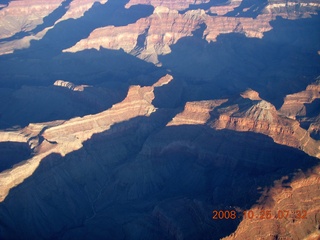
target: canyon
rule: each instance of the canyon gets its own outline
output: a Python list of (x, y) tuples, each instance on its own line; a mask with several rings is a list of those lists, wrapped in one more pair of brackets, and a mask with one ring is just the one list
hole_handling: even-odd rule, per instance
[[(0, 239), (7, 239), (277, 239), (313, 240), (319, 238), (320, 206), (320, 168), (320, 75), (319, 0), (286, 1), (282, 0), (233, 0), (229, 1), (191, 0), (74, 0), (28, 1), (4, 1), (0, 7)], [(214, 212), (236, 211), (236, 219), (214, 218)], [(285, 217), (278, 215), (287, 211), (291, 213)], [(261, 217), (267, 210), (271, 217)]]

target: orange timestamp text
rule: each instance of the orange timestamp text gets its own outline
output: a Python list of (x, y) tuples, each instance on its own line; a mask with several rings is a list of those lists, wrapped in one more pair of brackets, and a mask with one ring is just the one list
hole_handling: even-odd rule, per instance
[(266, 210), (252, 211), (254, 210), (242, 211), (241, 212), (234, 210), (213, 210), (212, 213), (213, 214), (212, 219), (215, 220), (226, 220), (230, 219), (233, 220), (242, 218), (245, 219), (256, 219), (260, 220), (267, 219), (307, 219), (307, 211), (305, 210), (280, 210), (276, 211)]

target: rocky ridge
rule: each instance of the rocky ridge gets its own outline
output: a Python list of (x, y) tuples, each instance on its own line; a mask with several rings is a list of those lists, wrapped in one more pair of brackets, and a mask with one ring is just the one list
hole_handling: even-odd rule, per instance
[[(177, 11), (175, 7), (164, 4), (150, 2), (155, 8), (153, 15), (139, 20), (135, 23), (122, 27), (117, 27), (109, 26), (97, 29), (92, 32), (88, 38), (80, 40), (77, 44), (70, 48), (63, 50), (66, 52), (75, 52), (93, 48), (98, 49), (102, 47), (110, 49), (122, 49), (126, 52), (145, 60), (151, 62), (160, 66), (161, 64), (158, 59), (158, 55), (165, 55), (171, 52), (170, 46), (174, 44), (183, 37), (192, 36), (192, 32), (197, 29), (204, 23), (206, 27), (202, 37), (208, 42), (215, 41), (220, 34), (231, 33), (240, 33), (251, 38), (262, 38), (264, 34), (272, 29), (270, 22), (278, 16), (289, 19), (295, 19), (303, 17), (308, 17), (312, 14), (317, 14), (315, 10), (320, 8), (320, 3), (283, 3), (283, 1), (277, 5), (270, 2), (256, 18), (236, 16), (228, 16), (226, 15), (242, 3), (238, 1), (233, 1), (224, 6), (214, 6), (209, 9), (210, 13), (221, 13), (216, 16), (212, 16), (203, 10), (190, 10), (182, 14)], [(300, 9), (299, 11), (291, 10), (292, 7)], [(223, 11), (224, 15), (220, 12), (222, 7), (224, 7)]]
[[(170, 46), (174, 44), (183, 37), (192, 36), (192, 32), (197, 29), (204, 23), (206, 27), (202, 37), (208, 42), (215, 41), (220, 34), (233, 33), (240, 33), (251, 38), (262, 38), (264, 34), (272, 29), (270, 22), (278, 16), (289, 19), (293, 19), (310, 17), (311, 14), (317, 14), (316, 10), (320, 8), (320, 1), (308, 2), (290, 2), (280, 1), (268, 3), (256, 18), (247, 17), (240, 15), (232, 16), (232, 11), (241, 5), (242, 1), (230, 1), (222, 5), (212, 6), (206, 11), (200, 9), (194, 10), (188, 10), (184, 13), (179, 13), (178, 10), (188, 9), (189, 4), (200, 4), (209, 2), (207, 1), (192, 1), (186, 2), (178, 1), (131, 1), (125, 6), (128, 8), (133, 5), (142, 4), (151, 5), (155, 7), (154, 13), (150, 16), (146, 18), (142, 18), (135, 23), (120, 27), (108, 26), (99, 28), (92, 31), (88, 38), (82, 39), (73, 46), (64, 50), (64, 52), (75, 52), (93, 48), (98, 49), (101, 47), (111, 49), (122, 49), (126, 52), (139, 58), (160, 66), (161, 64), (158, 59), (158, 55), (165, 55), (171, 52)], [(55, 24), (71, 18), (75, 19), (79, 18), (92, 7), (94, 2), (99, 2), (105, 4), (106, 0), (97, 1), (89, 0), (83, 0), (81, 1), (71, 1), (66, 12), (61, 18), (57, 20), (53, 26), (49, 26), (37, 33), (31, 34), (19, 39), (14, 39), (0, 44), (0, 54), (7, 54), (11, 53), (16, 49), (29, 48), (31, 40), (39, 40), (43, 38), (50, 29), (54, 28)], [(23, 22), (21, 13), (30, 11), (23, 1), (18, 1), (20, 8), (19, 17), (14, 21), (21, 21), (14, 26), (2, 31), (7, 34), (1, 38), (11, 36), (19, 32), (30, 31), (38, 25), (42, 23), (44, 17), (60, 5), (62, 1), (53, 2), (49, 7), (44, 4), (37, 8), (37, 11), (42, 11), (35, 19), (32, 23), (27, 23), (28, 27), (23, 27)], [(0, 10), (3, 16), (1, 21), (7, 21), (8, 15), (12, 14), (16, 11), (14, 7), (16, 3), (10, 3), (8, 6)], [(248, 9), (243, 9), (244, 14)], [(2, 26), (10, 26), (7, 23)], [(45, 11), (41, 10), (44, 7)]]
[[(320, 235), (319, 227), (320, 215), (319, 206), (320, 208), (320, 169), (319, 166), (313, 169), (307, 174), (298, 174), (293, 181), (288, 184), (281, 183), (288, 178), (285, 177), (280, 180), (275, 182), (275, 186), (272, 188), (263, 190), (265, 191), (260, 200), (260, 203), (245, 211), (252, 211), (255, 217), (251, 219), (247, 217), (243, 219), (234, 233), (222, 240), (241, 239), (249, 239), (253, 236), (257, 239), (301, 239), (314, 240), (319, 239)], [(270, 211), (270, 219), (261, 219), (261, 211)], [(281, 217), (276, 218), (277, 214), (288, 212), (287, 217)], [(244, 210), (239, 210), (238, 214), (241, 214)]]
[(207, 124), (215, 129), (228, 129), (238, 131), (249, 131), (263, 134), (271, 137), (276, 143), (300, 149), (310, 155), (320, 158), (320, 142), (310, 137), (310, 133), (301, 127), (298, 121), (286, 117), (279, 113), (272, 104), (260, 98), (258, 93), (252, 90), (249, 90), (241, 94), (242, 99), (209, 101), (187, 103), (183, 112), (174, 117), (168, 125), (178, 125)]
[(59, 22), (69, 19), (76, 19), (82, 17), (86, 11), (88, 11), (93, 5), (95, 3), (105, 4), (108, 0), (73, 0), (68, 7), (68, 9), (66, 13), (59, 19), (57, 21), (55, 24), (56, 24)]
[(69, 89), (73, 91), (84, 91), (84, 88), (89, 87), (88, 85), (76, 85), (70, 82), (62, 80), (58, 80), (54, 82), (54, 86), (64, 87)]
[(173, 10), (183, 10), (189, 7), (190, 4), (198, 4), (207, 3), (210, 1), (208, 0), (189, 0), (185, 1), (181, 0), (176, 1), (168, 0), (130, 0), (126, 5), (125, 7), (128, 8), (134, 5), (140, 4), (151, 5), (155, 7), (162, 6), (169, 8)]
[(91, 138), (93, 134), (104, 132), (116, 123), (122, 122), (140, 116), (150, 116), (157, 109), (151, 104), (154, 97), (153, 91), (155, 87), (160, 87), (171, 81), (172, 77), (167, 75), (152, 86), (143, 87), (137, 86), (131, 86), (128, 91), (127, 97), (120, 103), (114, 105), (112, 108), (98, 114), (75, 118), (63, 122), (59, 121), (48, 124), (31, 124), (24, 129), (16, 131), (8, 132), (4, 131), (0, 132), (0, 142), (14, 141), (23, 142), (28, 142), (36, 154), (34, 157), (13, 167), (13, 168), (0, 173), (0, 200), (3, 201), (11, 188), (21, 183), (26, 178), (32, 175), (39, 165), (42, 159), (53, 153), (57, 153), (63, 156), (82, 147), (83, 142)]
[[(82, 17), (84, 13), (90, 9), (96, 1), (104, 5), (108, 0), (77, 0), (71, 1), (65, 14), (60, 18), (51, 26), (47, 26), (43, 29), (37, 32), (31, 32), (35, 28), (43, 23), (43, 19), (49, 15), (55, 10), (61, 6), (64, 1), (62, 0), (53, 0), (44, 2), (34, 0), (33, 2), (20, 0), (21, 1), (12, 1), (6, 6), (0, 10), (0, 40), (5, 39), (5, 40), (0, 43), (0, 55), (9, 54), (14, 52), (14, 50), (22, 49), (30, 47), (31, 40), (41, 40), (46, 35), (48, 31), (55, 27), (55, 25), (62, 21), (70, 19), (76, 19)], [(19, 33), (26, 33), (30, 31), (30, 33), (20, 38), (7, 40), (6, 39)]]
[(306, 108), (306, 104), (311, 104), (315, 100), (320, 98), (320, 81), (319, 81), (315, 83), (308, 86), (307, 86), (306, 90), (298, 93), (292, 94), (289, 95), (285, 97), (284, 102), (282, 106), (279, 110), (279, 112), (288, 117), (291, 118), (295, 119), (297, 117), (302, 117), (307, 115)]
[(0, 39), (7, 38), (12, 36), (17, 33), (22, 32), (27, 32), (33, 30), (37, 26), (43, 23), (43, 19), (47, 16), (53, 11), (60, 6), (63, 0), (52, 0), (48, 1), (32, 0), (30, 1), (21, 0), (17, 1), (10, 1), (8, 5), (0, 10)]

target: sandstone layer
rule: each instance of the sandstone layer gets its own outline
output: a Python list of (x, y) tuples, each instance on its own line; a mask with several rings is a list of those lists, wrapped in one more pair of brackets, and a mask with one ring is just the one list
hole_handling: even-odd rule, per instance
[[(171, 52), (170, 46), (174, 44), (180, 39), (184, 37), (191, 36), (193, 31), (199, 28), (201, 24), (205, 23), (206, 27), (203, 36), (208, 42), (215, 41), (220, 34), (233, 33), (241, 33), (248, 37), (258, 38), (262, 38), (264, 34), (272, 29), (270, 22), (278, 16), (285, 18), (292, 19), (310, 17), (310, 14), (317, 14), (317, 11), (320, 7), (319, 1), (307, 2), (290, 2), (280, 1), (268, 3), (256, 18), (239, 15), (235, 16), (228, 14), (241, 5), (242, 1), (230, 1), (222, 5), (213, 6), (205, 12), (204, 10), (190, 10), (184, 13), (180, 13), (176, 10), (188, 9), (189, 4), (197, 4), (206, 3), (209, 1), (192, 1), (186, 2), (178, 1), (156, 1), (131, 1), (125, 6), (128, 7), (138, 4), (147, 4), (155, 7), (154, 14), (148, 17), (140, 19), (136, 23), (125, 26), (115, 27), (111, 25), (95, 29), (88, 38), (80, 40), (77, 44), (70, 48), (63, 50), (66, 52), (75, 52), (91, 48), (98, 49), (101, 47), (111, 49), (123, 49), (127, 52), (142, 59), (161, 66), (157, 56), (167, 54)], [(62, 1), (51, 1), (51, 5), (37, 3), (37, 11), (30, 10), (23, 1), (14, 1), (4, 8), (0, 10), (0, 15), (2, 12), (3, 25), (6, 29), (0, 32), (4, 35), (0, 38), (8, 37), (22, 31), (29, 31), (42, 23), (42, 19), (61, 4)], [(40, 40), (48, 31), (54, 27), (53, 25), (37, 33), (29, 35), (19, 39), (13, 39), (8, 42), (1, 43), (0, 48), (0, 54), (7, 54), (11, 53), (16, 49), (29, 48), (31, 40)], [(94, 2), (104, 4), (108, 1), (104, 1), (80, 0), (82, 1), (71, 1), (66, 12), (61, 18), (57, 19), (56, 24), (60, 22), (71, 18), (76, 19), (80, 17), (93, 6)], [(31, 23), (24, 23), (28, 20), (23, 20), (21, 16), (17, 18), (13, 16), (18, 9), (15, 5), (19, 6), (19, 10), (27, 14), (31, 11), (37, 15)], [(12, 18), (16, 18), (9, 25), (4, 22)], [(243, 14), (249, 9), (243, 9)]]
[(155, 7), (162, 6), (167, 7), (174, 10), (182, 10), (188, 8), (190, 4), (198, 4), (207, 3), (210, 1), (208, 0), (189, 0), (185, 1), (181, 0), (176, 1), (172, 0), (130, 0), (126, 5), (127, 9), (128, 8), (133, 5), (141, 4), (145, 4), (154, 6)]
[(95, 3), (105, 4), (108, 0), (74, 0), (69, 4), (67, 12), (56, 22), (56, 23), (72, 18), (72, 19), (76, 19), (82, 17), (86, 11), (88, 11), (93, 5)]
[(54, 86), (64, 87), (69, 89), (73, 91), (84, 91), (84, 88), (89, 87), (88, 85), (76, 85), (70, 82), (62, 80), (58, 80), (54, 82)]
[(308, 86), (307, 86), (306, 90), (298, 93), (292, 94), (289, 95), (285, 97), (284, 102), (282, 106), (279, 111), (279, 112), (288, 117), (291, 118), (295, 119), (297, 117), (302, 117), (307, 115), (306, 108), (306, 104), (310, 104), (315, 100), (320, 98), (320, 81), (318, 80), (319, 81), (315, 83)]
[(228, 129), (238, 131), (249, 131), (263, 134), (272, 138), (276, 143), (300, 149), (312, 156), (320, 158), (320, 142), (310, 137), (310, 133), (301, 127), (298, 121), (282, 116), (271, 103), (261, 99), (258, 93), (252, 90), (249, 90), (241, 94), (242, 99), (229, 100), (209, 101), (191, 103), (187, 103), (183, 112), (174, 117), (168, 125), (177, 125), (208, 124), (215, 129)]
[[(204, 23), (206, 26), (203, 36), (208, 42), (215, 41), (220, 34), (233, 33), (240, 33), (251, 38), (262, 38), (264, 34), (272, 29), (270, 22), (278, 16), (290, 19), (295, 19), (303, 17), (308, 17), (312, 14), (316, 14), (316, 10), (320, 8), (320, 3), (285, 3), (283, 1), (277, 5), (273, 3), (268, 4), (256, 18), (241, 16), (227, 16), (228, 12), (240, 5), (240, 2), (232, 1), (226, 4), (227, 9), (224, 16), (219, 9), (223, 6), (218, 6), (212, 7), (210, 11), (220, 13), (218, 16), (211, 16), (203, 10), (190, 10), (182, 14), (178, 12), (174, 6), (163, 4), (155, 4), (151, 2), (145, 2), (156, 6), (154, 13), (150, 17), (138, 20), (136, 23), (121, 27), (108, 26), (94, 30), (88, 38), (80, 40), (77, 44), (70, 48), (63, 50), (66, 52), (75, 52), (91, 48), (98, 49), (102, 47), (110, 49), (122, 49), (128, 53), (155, 64), (161, 65), (158, 60), (158, 55), (165, 55), (171, 52), (170, 46), (174, 44), (183, 37), (192, 36), (192, 32), (197, 29)], [(294, 10), (298, 7), (299, 11)]]
[[(274, 187), (266, 190), (265, 194), (261, 198), (261, 203), (256, 205), (246, 211), (247, 213), (251, 210), (254, 216), (249, 219), (247, 215), (242, 221), (235, 232), (231, 235), (222, 239), (226, 240), (237, 239), (252, 239), (252, 235), (257, 239), (290, 239), (295, 240), (302, 239), (315, 240), (320, 238), (319, 224), (320, 218), (320, 168), (316, 167), (306, 175), (302, 174), (298, 175), (295, 180), (283, 186), (282, 181), (285, 179), (276, 182)], [(261, 218), (261, 212), (269, 211), (270, 215), (268, 219), (265, 217)], [(238, 214), (242, 214), (244, 210), (240, 210)], [(283, 217), (282, 213), (284, 213), (288, 217)]]
[(166, 76), (158, 81), (154, 86), (145, 87), (135, 86), (131, 86), (126, 97), (121, 103), (115, 104), (112, 108), (98, 114), (71, 119), (62, 123), (57, 121), (54, 125), (39, 124), (31, 125), (24, 129), (14, 132), (0, 132), (0, 137), (1, 141), (10, 141), (27, 142), (31, 142), (34, 150), (37, 154), (32, 158), (16, 166), (12, 169), (0, 173), (0, 199), (3, 201), (11, 188), (21, 183), (26, 178), (32, 175), (39, 165), (42, 159), (53, 153), (57, 153), (63, 156), (71, 152), (82, 148), (82, 143), (91, 138), (93, 134), (104, 132), (109, 129), (113, 125), (140, 116), (150, 116), (157, 109), (151, 104), (154, 97), (153, 91), (155, 87), (160, 87), (168, 83), (173, 77)]
[(59, 7), (63, 0), (52, 0), (48, 1), (34, 0), (28, 1), (21, 0), (17, 1), (10, 1), (7, 7), (0, 10), (0, 39), (10, 37), (17, 33), (22, 32), (27, 32), (32, 30), (38, 25), (42, 24), (44, 18), (57, 8)]

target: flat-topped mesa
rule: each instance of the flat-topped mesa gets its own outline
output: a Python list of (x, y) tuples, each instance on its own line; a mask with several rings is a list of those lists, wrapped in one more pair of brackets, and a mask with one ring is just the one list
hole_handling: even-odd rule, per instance
[(163, 6), (173, 10), (183, 10), (188, 8), (190, 4), (198, 4), (207, 3), (211, 0), (131, 0), (124, 6), (127, 8), (131, 7), (131, 6), (139, 4), (150, 5), (155, 6), (153, 7)]
[(306, 116), (307, 114), (306, 109), (306, 105), (304, 104), (309, 104), (313, 102), (315, 99), (319, 99), (320, 97), (320, 83), (316, 82), (307, 86), (306, 90), (302, 91), (298, 93), (287, 95), (284, 100), (284, 102), (282, 106), (279, 111), (282, 114), (290, 118), (294, 119), (298, 116)]
[[(250, 211), (253, 215), (253, 217), (247, 215), (238, 226), (236, 231), (227, 237), (223, 238), (223, 240), (234, 240), (249, 239), (253, 236), (257, 239), (262, 239), (266, 236), (277, 236), (278, 239), (301, 239), (316, 240), (320, 238), (320, 233), (318, 229), (320, 218), (319, 212), (320, 198), (320, 168), (318, 165), (311, 173), (306, 176), (302, 176), (292, 181), (284, 187), (281, 182), (285, 179), (277, 181), (274, 187), (265, 191), (266, 193), (261, 199), (261, 203), (254, 206), (250, 209), (246, 210), (246, 214)], [(263, 211), (268, 215), (263, 216), (261, 215)], [(242, 209), (237, 214), (242, 214)]]
[(55, 86), (68, 88), (69, 89), (73, 91), (84, 91), (84, 88), (89, 87), (88, 85), (76, 85), (71, 82), (66, 81), (62, 80), (58, 80), (56, 81), (55, 81), (53, 85)]
[(21, 0), (17, 1), (10, 1), (7, 7), (0, 10), (0, 39), (10, 37), (17, 33), (21, 32), (25, 32), (33, 30), (36, 26), (43, 23), (43, 19), (60, 6), (63, 0), (52, 0), (48, 1), (36, 0)]
[(228, 100), (210, 100), (206, 101), (192, 102), (187, 102), (183, 111), (175, 116), (167, 125), (167, 126), (188, 125), (202, 125), (207, 123), (207, 122), (210, 118), (210, 112), (216, 107), (227, 101)]
[[(151, 104), (155, 96), (153, 92), (155, 87), (159, 87), (168, 83), (172, 80), (172, 76), (166, 75), (152, 86), (140, 87), (142, 86), (131, 86), (125, 99), (121, 102), (114, 105), (109, 109), (97, 114), (74, 118), (67, 121), (59, 121), (48, 123), (48, 125), (42, 124), (31, 124), (19, 134), (31, 138), (35, 136), (43, 139), (37, 147), (34, 157), (13, 168), (0, 173), (0, 202), (4, 200), (11, 188), (21, 183), (35, 171), (43, 158), (53, 153), (57, 153), (63, 156), (81, 148), (84, 141), (88, 140), (95, 134), (105, 132), (117, 123), (124, 122), (139, 116), (150, 116), (157, 109)], [(0, 137), (1, 140), (1, 132)]]
[(99, 2), (100, 4), (104, 4), (109, 0), (73, 0), (70, 4), (67, 11), (55, 24), (56, 24), (59, 22), (69, 19), (76, 19), (82, 17), (86, 11), (87, 11), (92, 7), (94, 3)]

